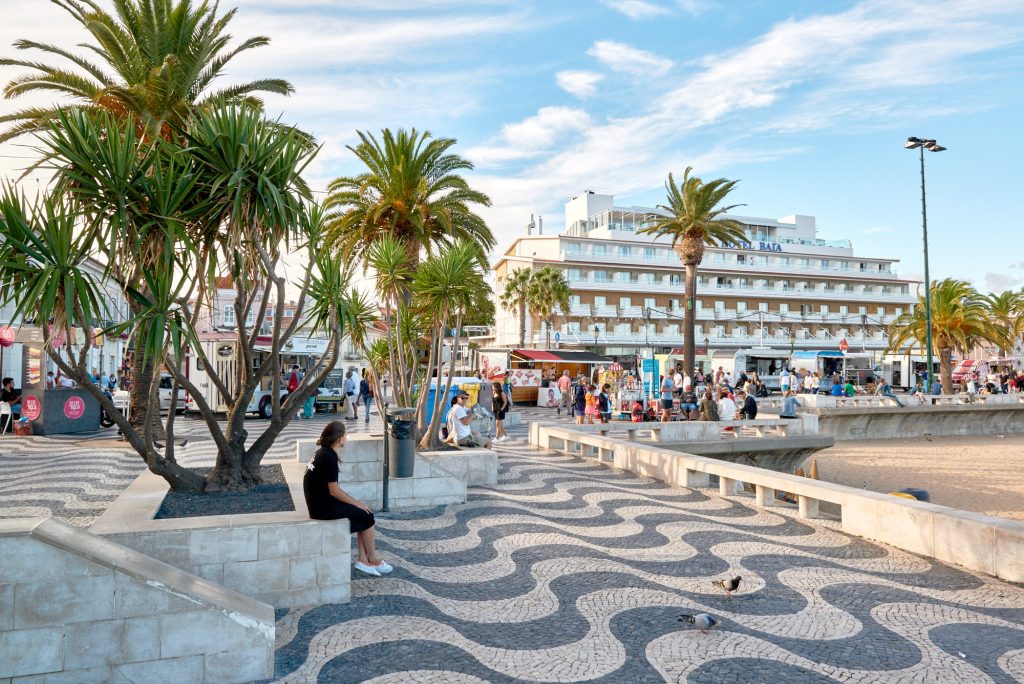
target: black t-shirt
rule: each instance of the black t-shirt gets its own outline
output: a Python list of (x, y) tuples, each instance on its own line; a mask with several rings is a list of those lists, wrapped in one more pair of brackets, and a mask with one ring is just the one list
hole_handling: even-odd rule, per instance
[(303, 481), (303, 488), (308, 510), (311, 518), (316, 519), (331, 519), (332, 512), (338, 502), (329, 492), (328, 485), (332, 482), (337, 483), (339, 474), (337, 455), (334, 450), (328, 447), (321, 447), (307, 466)]
[(13, 405), (20, 399), (20, 391), (16, 389), (10, 390), (4, 387), (5, 388), (0, 388), (0, 401), (7, 402)]

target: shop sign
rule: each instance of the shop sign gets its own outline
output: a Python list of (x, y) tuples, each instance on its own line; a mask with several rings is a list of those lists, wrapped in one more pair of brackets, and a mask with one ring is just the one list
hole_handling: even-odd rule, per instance
[(840, 342), (839, 347), (840, 351), (845, 352), (847, 351), (849, 347), (848, 343), (846, 339), (844, 339)]
[(767, 252), (781, 252), (783, 251), (780, 243), (774, 242), (769, 242), (759, 241), (754, 243), (748, 242), (741, 243), (741, 248), (748, 250), (753, 250)]
[(234, 350), (232, 345), (220, 345), (217, 350), (217, 354), (223, 357), (227, 357), (232, 355)]
[(78, 396), (72, 396), (67, 399), (64, 405), (64, 413), (67, 418), (72, 420), (76, 420), (82, 417), (85, 411), (85, 402), (83, 398)]
[(33, 395), (28, 395), (23, 398), (22, 405), (22, 411), (24, 416), (31, 420), (36, 420), (40, 417), (42, 410), (42, 406), (38, 397)]
[(8, 324), (4, 326), (0, 327), (0, 346), (5, 347), (9, 347), (14, 344), (16, 333), (14, 328)]

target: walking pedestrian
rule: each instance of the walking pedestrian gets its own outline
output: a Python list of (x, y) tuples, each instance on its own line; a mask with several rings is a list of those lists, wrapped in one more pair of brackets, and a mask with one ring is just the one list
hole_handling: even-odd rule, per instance
[(560, 415), (562, 408), (569, 409), (572, 399), (571, 393), (572, 381), (568, 370), (564, 370), (560, 378), (558, 379), (557, 386), (560, 392), (560, 401), (557, 413)]
[(372, 387), (369, 381), (367, 370), (365, 367), (362, 371), (362, 376), (359, 385), (359, 400), (364, 406), (366, 424), (370, 423), (370, 408), (373, 397)]
[(343, 386), (343, 391), (345, 395), (346, 413), (346, 420), (356, 420), (358, 417), (356, 408), (357, 394), (358, 387), (352, 370), (347, 370)]
[(492, 410), (495, 420), (495, 442), (502, 442), (509, 439), (503, 425), (509, 405), (508, 396), (500, 383), (496, 382), (492, 384)]

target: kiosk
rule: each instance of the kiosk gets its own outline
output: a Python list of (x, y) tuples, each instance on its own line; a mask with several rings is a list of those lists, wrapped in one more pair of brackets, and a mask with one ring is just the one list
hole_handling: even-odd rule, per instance
[(96, 399), (82, 388), (63, 388), (47, 389), (45, 378), (46, 359), (41, 332), (38, 327), (26, 327), (18, 331), (17, 341), (23, 345), (21, 388), (21, 417), (29, 419), (34, 435), (68, 434), (97, 431), (100, 426), (100, 407)]

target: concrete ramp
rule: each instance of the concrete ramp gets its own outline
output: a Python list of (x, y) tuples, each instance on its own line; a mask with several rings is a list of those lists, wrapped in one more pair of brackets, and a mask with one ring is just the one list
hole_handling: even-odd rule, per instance
[(827, 435), (807, 435), (777, 438), (767, 437), (754, 439), (738, 438), (731, 440), (697, 441), (675, 444), (659, 444), (665, 448), (675, 451), (713, 458), (734, 463), (754, 466), (778, 472), (791, 473), (811, 455), (834, 445), (836, 439)]

